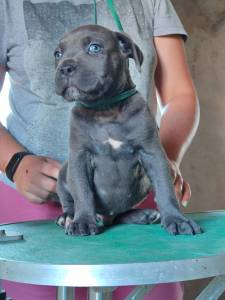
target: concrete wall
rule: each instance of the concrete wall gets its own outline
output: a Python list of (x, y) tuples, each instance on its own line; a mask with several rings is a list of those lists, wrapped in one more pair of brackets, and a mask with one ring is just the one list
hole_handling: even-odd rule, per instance
[[(220, 209), (225, 209), (225, 0), (172, 0), (173, 3), (190, 37), (186, 45), (188, 59), (191, 71), (199, 96), (201, 108), (201, 120), (199, 129), (196, 137), (182, 164), (183, 173), (192, 186), (192, 199), (187, 211), (196, 211)], [(194, 281), (196, 282), (186, 284), (186, 300), (193, 300), (197, 292), (207, 281)]]

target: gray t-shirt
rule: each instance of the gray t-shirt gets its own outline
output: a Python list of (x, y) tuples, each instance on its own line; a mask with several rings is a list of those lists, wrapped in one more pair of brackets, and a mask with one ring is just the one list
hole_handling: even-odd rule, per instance
[[(35, 154), (47, 156), (62, 161), (67, 160), (68, 150), (69, 116), (73, 104), (64, 103), (61, 97), (56, 95), (54, 89), (54, 58), (53, 54), (59, 39), (67, 32), (78, 26), (93, 23), (93, 0), (0, 0), (0, 64), (6, 66), (10, 77), (11, 87), (9, 99), (12, 112), (7, 119), (7, 128), (14, 137), (28, 149)], [(144, 55), (144, 62), (141, 74), (136, 70), (134, 63), (130, 62), (131, 75), (138, 89), (149, 103), (155, 97), (154, 76), (157, 60), (152, 36), (159, 36), (171, 34), (180, 34), (186, 37), (186, 33), (170, 1), (166, 0), (114, 0), (117, 11), (124, 29), (140, 47)], [(98, 24), (116, 31), (118, 30), (111, 14), (107, 7), (106, 0), (97, 0)]]

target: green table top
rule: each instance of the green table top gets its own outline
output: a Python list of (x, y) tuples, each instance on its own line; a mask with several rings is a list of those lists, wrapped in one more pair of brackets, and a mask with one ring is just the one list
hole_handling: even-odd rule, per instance
[(103, 266), (158, 263), (191, 260), (198, 260), (204, 258), (216, 257), (220, 256), (225, 257), (225, 211), (193, 214), (188, 215), (202, 226), (205, 233), (193, 236), (173, 236), (168, 234), (159, 224), (153, 225), (120, 225), (109, 228), (100, 235), (94, 236), (74, 237), (65, 235), (63, 229), (59, 227), (52, 221), (39, 221), (20, 223), (5, 225), (1, 225), (0, 229), (5, 229), (8, 234), (18, 233), (24, 235), (24, 241), (0, 243), (0, 268), (4, 266), (3, 262), (22, 263), (46, 266), (52, 265), (61, 266), (69, 265), (84, 266)]

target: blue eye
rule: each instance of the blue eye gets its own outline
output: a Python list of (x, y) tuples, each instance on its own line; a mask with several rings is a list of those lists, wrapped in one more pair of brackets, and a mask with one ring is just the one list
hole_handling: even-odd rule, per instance
[(63, 55), (62, 52), (58, 51), (55, 51), (54, 55), (55, 57), (55, 59), (59, 60), (62, 56)]
[(102, 52), (102, 46), (101, 46), (98, 44), (94, 43), (90, 45), (89, 44), (88, 53), (93, 54), (97, 54), (101, 52)]

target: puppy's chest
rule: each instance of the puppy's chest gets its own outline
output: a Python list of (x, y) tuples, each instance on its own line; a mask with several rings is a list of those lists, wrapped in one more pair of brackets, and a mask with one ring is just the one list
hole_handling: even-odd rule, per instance
[(134, 147), (130, 140), (129, 141), (129, 136), (126, 135), (126, 130), (122, 127), (124, 126), (119, 126), (116, 124), (108, 124), (103, 126), (99, 125), (95, 125), (90, 132), (90, 136), (93, 152), (97, 155), (107, 155), (115, 157), (125, 155), (130, 155), (134, 153)]

